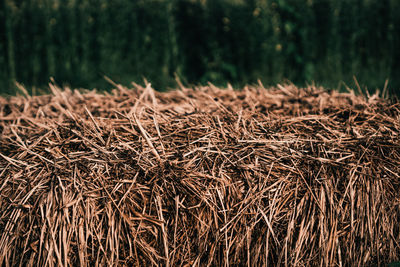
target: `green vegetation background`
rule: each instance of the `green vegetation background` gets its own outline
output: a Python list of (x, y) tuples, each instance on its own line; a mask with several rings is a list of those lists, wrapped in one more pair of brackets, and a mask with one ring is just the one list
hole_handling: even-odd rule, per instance
[(31, 93), (40, 93), (37, 88), (45, 88), (51, 76), (58, 83), (77, 87), (106, 89), (111, 87), (102, 76), (106, 75), (116, 82), (128, 85), (132, 81), (141, 82), (145, 76), (159, 91), (175, 86), (175, 73), (185, 83), (205, 83), (209, 81), (224, 86), (228, 81), (235, 86), (256, 82), (259, 78), (265, 85), (272, 85), (286, 79), (298, 84), (312, 83), (336, 89), (341, 81), (354, 88), (353, 75), (355, 75), (362, 86), (366, 86), (371, 90), (384, 87), (385, 80), (389, 78), (389, 91), (399, 94), (400, 88), (400, 0), (251, 0), (245, 1), (209, 0), (48, 0), (0, 0), (0, 94), (15, 94), (14, 80), (28, 86)]

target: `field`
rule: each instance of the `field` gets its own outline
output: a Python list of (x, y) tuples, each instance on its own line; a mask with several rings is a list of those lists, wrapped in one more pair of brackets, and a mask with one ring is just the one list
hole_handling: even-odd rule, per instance
[(352, 92), (342, 93), (312, 86), (301, 88), (288, 84), (266, 89), (260, 84), (237, 90), (230, 88), (221, 89), (211, 85), (186, 89), (182, 84), (178, 90), (162, 93), (154, 91), (149, 83), (143, 87), (134, 83), (132, 90), (117, 84), (111, 93), (77, 90), (50, 85), (51, 95), (33, 96), (26, 95), (0, 99), (0, 266), (152, 266), (374, 266), (400, 260), (400, 103), (378, 92), (373, 95)]

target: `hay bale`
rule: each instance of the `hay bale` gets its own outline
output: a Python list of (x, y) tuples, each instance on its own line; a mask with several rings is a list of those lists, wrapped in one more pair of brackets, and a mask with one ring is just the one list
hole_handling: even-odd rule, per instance
[(99, 94), (94, 91), (82, 93), (52, 86), (53, 95), (0, 98), (0, 266), (108, 265), (220, 266), (225, 265), (271, 266), (288, 265), (292, 266), (379, 265), (399, 259), (400, 251), (400, 105), (398, 101), (385, 100), (376, 95), (366, 97), (327, 91), (313, 87), (301, 89), (291, 85), (268, 89), (261, 87), (247, 87), (240, 91), (222, 90), (212, 86), (161, 93), (153, 91), (149, 83), (145, 89), (137, 85), (132, 91), (120, 86), (110, 94)]

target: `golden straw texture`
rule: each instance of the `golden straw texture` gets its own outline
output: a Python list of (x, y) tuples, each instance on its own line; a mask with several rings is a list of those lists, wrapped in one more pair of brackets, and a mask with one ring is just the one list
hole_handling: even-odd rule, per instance
[(266, 89), (261, 85), (246, 87), (239, 91), (217, 88), (212, 85), (191, 89), (182, 87), (178, 90), (165, 93), (155, 92), (148, 83), (144, 88), (133, 83), (133, 90), (118, 85), (111, 93), (101, 94), (94, 91), (63, 90), (51, 84), (52, 95), (0, 98), (0, 266), (152, 266), (355, 266), (382, 265), (400, 258), (400, 103), (396, 100), (382, 99), (379, 95), (357, 96), (353, 92), (341, 93), (314, 87), (303, 88), (287, 85)]

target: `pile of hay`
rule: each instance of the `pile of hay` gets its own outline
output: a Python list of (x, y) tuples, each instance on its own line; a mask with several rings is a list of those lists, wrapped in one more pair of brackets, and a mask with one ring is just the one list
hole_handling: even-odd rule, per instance
[(110, 266), (114, 265), (213, 266), (231, 265), (250, 266), (289, 266), (378, 265), (400, 259), (400, 102), (374, 96), (357, 96), (351, 92), (345, 94), (313, 87), (300, 89), (292, 85), (266, 89), (261, 86), (247, 87), (240, 91), (218, 89), (212, 86), (161, 93), (154, 91), (148, 83), (146, 89), (137, 85), (131, 91), (119, 85), (111, 94), (62, 90), (51, 84), (52, 95), (0, 98), (0, 266), (26, 265), (31, 266)]

